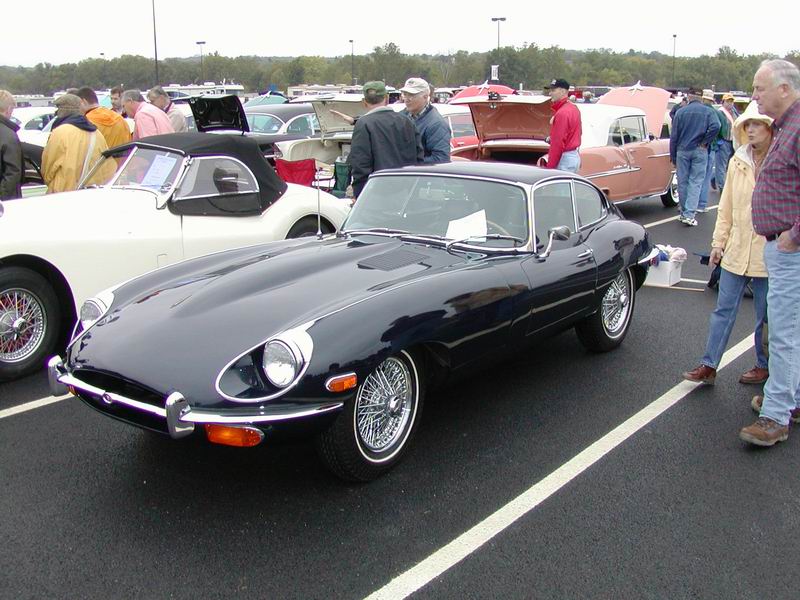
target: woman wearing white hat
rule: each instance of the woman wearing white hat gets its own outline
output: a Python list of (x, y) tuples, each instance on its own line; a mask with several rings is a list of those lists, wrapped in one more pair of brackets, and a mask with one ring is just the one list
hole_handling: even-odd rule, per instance
[(754, 296), (756, 365), (740, 376), (740, 383), (763, 383), (768, 377), (768, 363), (762, 342), (762, 334), (767, 312), (767, 273), (763, 258), (765, 239), (754, 232), (751, 216), (751, 202), (755, 181), (772, 139), (771, 118), (759, 113), (754, 102), (734, 123), (733, 134), (740, 144), (729, 165), (718, 209), (716, 224), (712, 238), (711, 265), (721, 264), (717, 305), (711, 316), (706, 350), (699, 366), (682, 374), (686, 380), (710, 384), (714, 383), (717, 367), (730, 337), (746, 284), (751, 281)]

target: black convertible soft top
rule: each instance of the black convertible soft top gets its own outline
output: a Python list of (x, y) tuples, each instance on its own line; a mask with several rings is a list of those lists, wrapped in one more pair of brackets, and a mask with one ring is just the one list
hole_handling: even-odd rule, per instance
[(259, 185), (262, 206), (263, 210), (284, 194), (288, 186), (275, 172), (265, 158), (256, 140), (239, 134), (217, 134), (188, 132), (152, 136), (104, 151), (105, 156), (118, 153), (122, 150), (135, 147), (165, 149), (189, 156), (228, 156), (238, 159), (252, 171)]

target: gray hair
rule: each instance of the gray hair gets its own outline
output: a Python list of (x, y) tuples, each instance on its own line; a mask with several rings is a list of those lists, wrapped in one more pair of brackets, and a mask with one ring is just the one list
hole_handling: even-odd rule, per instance
[(148, 99), (152, 100), (155, 97), (164, 97), (169, 98), (168, 94), (164, 90), (161, 86), (153, 86), (147, 93)]
[(788, 61), (780, 59), (763, 60), (759, 67), (769, 69), (772, 74), (773, 80), (776, 85), (786, 84), (796, 92), (800, 92), (800, 69), (795, 65)]
[(137, 102), (141, 103), (146, 102), (139, 89), (130, 89), (123, 92), (120, 99), (121, 103), (129, 101)]
[(6, 90), (0, 89), (0, 112), (7, 112), (8, 108), (16, 106), (16, 102), (12, 94)]

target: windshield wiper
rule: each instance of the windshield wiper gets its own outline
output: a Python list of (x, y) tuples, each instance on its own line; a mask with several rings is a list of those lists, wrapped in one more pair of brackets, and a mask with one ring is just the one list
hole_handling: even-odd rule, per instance
[(342, 232), (343, 235), (362, 234), (384, 234), (393, 237), (401, 235), (409, 234), (409, 232), (405, 230), (388, 228), (370, 228), (366, 229), (346, 230)]
[(488, 233), (483, 235), (474, 235), (463, 238), (452, 240), (446, 244), (446, 250), (450, 250), (453, 245), (467, 242), (478, 239), (502, 239), (515, 241), (515, 243), (524, 244), (525, 240), (518, 237), (508, 235), (492, 233)]

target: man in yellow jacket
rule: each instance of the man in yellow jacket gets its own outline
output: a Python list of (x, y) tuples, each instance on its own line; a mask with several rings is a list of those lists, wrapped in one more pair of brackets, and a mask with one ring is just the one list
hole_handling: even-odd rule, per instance
[(767, 314), (768, 279), (764, 258), (765, 238), (754, 231), (751, 215), (751, 202), (757, 173), (772, 141), (771, 118), (760, 114), (754, 102), (735, 122), (733, 132), (741, 144), (729, 165), (719, 205), (716, 224), (712, 239), (711, 264), (721, 263), (717, 306), (711, 316), (706, 351), (698, 367), (682, 374), (689, 381), (709, 384), (714, 383), (718, 364), (726, 347), (735, 322), (745, 285), (751, 281), (754, 297), (756, 366), (741, 375), (739, 381), (746, 384), (762, 384), (768, 377), (768, 362), (763, 343), (763, 328)]
[[(53, 123), (52, 131), (42, 154), (42, 175), (48, 187), (48, 193), (76, 190), (79, 183), (101, 157), (102, 152), (109, 149), (103, 136), (97, 132), (97, 128), (86, 120), (81, 109), (80, 99), (72, 94), (64, 94), (55, 101), (57, 119)], [(103, 184), (115, 173), (115, 162), (107, 161), (106, 166), (94, 173), (89, 183)]]
[(108, 149), (127, 143), (131, 140), (131, 132), (127, 121), (117, 113), (107, 108), (100, 106), (96, 93), (89, 87), (82, 87), (77, 90), (76, 95), (81, 99), (81, 106), (88, 121), (96, 126), (107, 142)]

